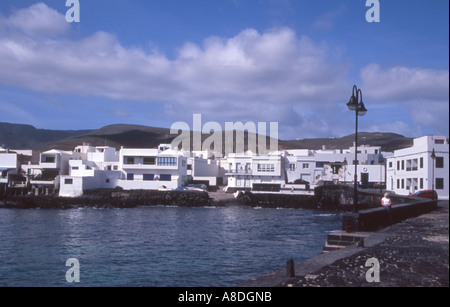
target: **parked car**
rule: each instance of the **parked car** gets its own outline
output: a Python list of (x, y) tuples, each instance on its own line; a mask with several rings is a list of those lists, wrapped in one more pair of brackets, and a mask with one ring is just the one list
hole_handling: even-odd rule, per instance
[(436, 191), (432, 190), (423, 190), (410, 195), (410, 196), (424, 198), (434, 199), (438, 199), (438, 196)]
[(195, 191), (205, 191), (207, 190), (207, 186), (203, 184), (191, 184), (189, 185), (188, 185), (186, 189), (188, 190)]

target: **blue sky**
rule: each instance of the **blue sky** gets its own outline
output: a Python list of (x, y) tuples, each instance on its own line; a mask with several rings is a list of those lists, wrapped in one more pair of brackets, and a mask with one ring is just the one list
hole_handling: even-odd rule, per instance
[(367, 8), (365, 0), (169, 0), (162, 1), (134, 0), (81, 0), (80, 23), (67, 23), (65, 0), (34, 1), (18, 0), (2, 0), (0, 4), (0, 122), (22, 123), (48, 129), (95, 129), (109, 124), (126, 123), (169, 128), (174, 122), (185, 121), (192, 127), (193, 113), (202, 113), (203, 123), (214, 120), (224, 127), (226, 121), (278, 122), (280, 138), (285, 139), (320, 137), (338, 137), (354, 133), (354, 115), (345, 107), (355, 83), (362, 89), (364, 101), (369, 111), (360, 121), (360, 131), (392, 132), (414, 137), (430, 134), (449, 135), (449, 2), (444, 0), (380, 0), (380, 23), (368, 23), (365, 18)]

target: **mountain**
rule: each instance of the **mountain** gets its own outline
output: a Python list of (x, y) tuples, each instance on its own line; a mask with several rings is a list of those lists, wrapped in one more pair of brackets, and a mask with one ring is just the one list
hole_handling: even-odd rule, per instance
[[(64, 150), (72, 150), (78, 145), (85, 143), (89, 143), (94, 146), (110, 146), (119, 149), (121, 146), (131, 148), (155, 148), (160, 144), (170, 143), (179, 135), (170, 135), (170, 129), (135, 125), (129, 125), (121, 124), (108, 126), (95, 130), (51, 130), (37, 129), (33, 126), (16, 124), (0, 123), (0, 143), (12, 149), (23, 149), (46, 150), (54, 148)], [(351, 135), (340, 138), (325, 138), (290, 140), (279, 140), (279, 149), (320, 149), (324, 147), (331, 149), (349, 148), (353, 145), (355, 136)], [(412, 146), (413, 142), (413, 138), (408, 138), (398, 134), (390, 133), (371, 133), (361, 132), (359, 134), (358, 145), (382, 146), (382, 151), (391, 151)], [(248, 139), (252, 140), (258, 137), (252, 133), (245, 133), (245, 144)], [(202, 142), (210, 136), (211, 135), (202, 135)], [(265, 143), (270, 144), (270, 140), (267, 138)], [(191, 131), (191, 140), (193, 139)], [(223, 138), (223, 147), (225, 143)]]
[[(413, 145), (413, 138), (409, 138), (395, 133), (384, 133), (376, 132), (372, 133), (364, 132), (360, 132), (358, 135), (358, 146), (362, 145), (381, 146), (381, 150), (387, 152), (409, 147)], [(355, 143), (355, 133), (341, 138), (327, 138), (305, 139), (289, 141), (280, 141), (279, 144), (282, 149), (322, 149), (324, 146), (328, 149), (341, 149), (350, 148)]]
[(92, 130), (55, 130), (37, 129), (30, 125), (4, 123), (0, 123), (0, 144), (13, 149), (40, 149), (50, 145), (61, 140), (83, 135), (84, 135)]

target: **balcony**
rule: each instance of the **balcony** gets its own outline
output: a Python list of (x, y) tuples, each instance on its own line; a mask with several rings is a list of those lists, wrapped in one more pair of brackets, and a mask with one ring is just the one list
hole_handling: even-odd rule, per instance
[(56, 184), (59, 180), (59, 171), (57, 170), (44, 170), (42, 173), (36, 176), (30, 180), (31, 185), (32, 184), (39, 185), (52, 185)]
[(252, 176), (253, 174), (251, 170), (229, 170), (224, 174), (227, 176), (234, 176), (238, 175), (247, 176)]

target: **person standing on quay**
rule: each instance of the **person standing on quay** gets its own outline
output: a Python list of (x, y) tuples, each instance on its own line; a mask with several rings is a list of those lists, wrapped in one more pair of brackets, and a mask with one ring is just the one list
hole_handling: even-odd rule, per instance
[(391, 225), (392, 223), (392, 219), (391, 212), (392, 202), (390, 198), (388, 193), (385, 193), (385, 194), (381, 201), (381, 204), (386, 211), (388, 215), (390, 223)]

